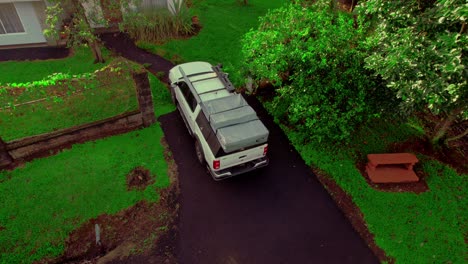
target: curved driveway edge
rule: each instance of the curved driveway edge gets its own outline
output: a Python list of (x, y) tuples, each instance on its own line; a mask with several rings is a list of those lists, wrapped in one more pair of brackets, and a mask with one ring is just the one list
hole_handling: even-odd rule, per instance
[[(377, 259), (340, 210), (309, 168), (291, 145), (282, 131), (255, 98), (249, 96), (247, 100), (270, 131), (269, 142), (269, 151), (270, 163), (266, 168), (218, 182), (214, 181), (205, 169), (197, 161), (194, 149), (194, 141), (189, 135), (179, 114), (175, 112), (159, 117), (159, 121), (178, 167), (180, 188), (180, 212), (177, 256), (180, 264), (224, 264), (243, 264), (256, 263), (261, 264), (292, 263), (296, 264), (317, 263), (379, 263)], [(163, 79), (167, 80), (167, 72), (172, 67), (172, 63), (158, 56), (139, 49), (125, 34), (105, 34), (102, 38), (107, 47), (128, 59), (141, 63), (151, 63), (149, 70), (154, 74), (161, 72), (165, 73)]]
[(218, 182), (214, 181), (196, 159), (194, 149), (194, 142), (188, 134), (183, 122), (177, 111), (159, 118), (167, 140), (179, 170), (179, 178), (181, 190), (181, 207), (180, 212), (178, 257), (180, 264), (213, 263), (243, 264), (248, 263), (378, 263), (377, 259), (359, 236), (314, 175), (291, 145), (282, 131), (273, 121), (255, 98), (247, 99), (270, 131), (269, 146), (270, 164), (264, 169)]

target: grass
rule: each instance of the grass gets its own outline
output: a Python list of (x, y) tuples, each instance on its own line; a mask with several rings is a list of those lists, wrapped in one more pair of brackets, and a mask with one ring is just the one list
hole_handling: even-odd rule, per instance
[[(64, 242), (70, 232), (88, 220), (105, 213), (112, 214), (129, 207), (141, 200), (158, 201), (159, 189), (169, 185), (166, 162), (164, 161), (163, 148), (160, 143), (163, 133), (158, 123), (150, 127), (125, 134), (77, 145), (54, 156), (32, 161), (12, 171), (0, 171), (0, 263), (30, 263), (48, 257), (56, 257), (62, 253), (65, 246)], [(143, 166), (149, 169), (156, 180), (154, 184), (141, 191), (127, 191), (125, 182), (127, 173), (137, 166)], [(151, 81), (153, 93), (155, 97), (155, 111), (158, 116), (174, 110), (167, 89), (152, 76)]]
[[(14, 109), (2, 109), (6, 102), (22, 103), (43, 98), (44, 96), (36, 91), (24, 92), (20, 95), (2, 94), (0, 100), (0, 136), (4, 141), (8, 141), (51, 131), (98, 120), (116, 115), (136, 108), (137, 104), (132, 81), (124, 76), (111, 76), (114, 72), (106, 78), (119, 81), (119, 85), (113, 85), (112, 89), (107, 88), (103, 89), (99, 83), (91, 83), (92, 89), (86, 89), (79, 93), (64, 97), (62, 103), (56, 103), (51, 100), (43, 101), (37, 103), (18, 106)], [(113, 58), (109, 57), (110, 52), (104, 49), (103, 51), (107, 64), (93, 64), (94, 59), (90, 50), (83, 47), (74, 50), (73, 55), (65, 59), (29, 61), (17, 61), (0, 62), (0, 84), (15, 83), (24, 83), (45, 80), (54, 73), (63, 73), (73, 75), (95, 72), (112, 62)], [(49, 93), (56, 92), (58, 87), (52, 87)], [(112, 99), (119, 104), (108, 104)], [(121, 100), (116, 100), (117, 96)]]
[(170, 41), (161, 46), (152, 43), (144, 42), (138, 43), (138, 46), (156, 54), (162, 55), (164, 57), (177, 63), (192, 61), (207, 61), (215, 65), (221, 62), (224, 66), (224, 70), (230, 74), (231, 81), (237, 86), (246, 83), (241, 75), (242, 59), (240, 52), (241, 46), (241, 38), (249, 29), (254, 28), (258, 25), (258, 17), (266, 14), (267, 10), (277, 8), (286, 3), (285, 1), (277, 0), (271, 0), (267, 1), (255, 0), (249, 1), (249, 5), (245, 6), (241, 5), (238, 1), (228, 0), (205, 0), (203, 1), (195, 1), (191, 12), (198, 16), (202, 27), (202, 29), (198, 35), (189, 39), (175, 40)]
[[(93, 64), (94, 59), (90, 49), (83, 47), (74, 50), (72, 56), (65, 59), (29, 61), (14, 61), (0, 62), (0, 83), (28, 82), (41, 80), (51, 74), (59, 72), (72, 74), (76, 74), (92, 72), (103, 67), (103, 64)], [(106, 65), (113, 59), (109, 56), (110, 52), (103, 48), (103, 54), (106, 60)]]
[[(98, 73), (96, 79), (91, 81), (86, 81), (87, 85), (91, 88), (83, 89), (81, 84), (72, 89), (68, 88), (66, 84), (62, 85), (49, 86), (45, 88), (47, 95), (61, 93), (63, 94), (60, 98), (64, 100), (58, 103), (51, 100), (40, 101), (36, 103), (21, 105), (14, 108), (0, 109), (0, 135), (4, 141), (8, 141), (24, 137), (36, 135), (91, 122), (111, 117), (126, 112), (138, 109), (135, 86), (130, 74), (126, 72), (117, 72), (106, 69)], [(2, 101), (20, 103), (22, 103), (48, 97), (40, 93), (26, 90), (19, 95), (4, 94), (0, 102), (0, 106)], [(69, 95), (64, 94), (66, 93), (74, 90), (79, 92)], [(21, 89), (13, 88), (12, 91), (18, 91)]]
[(426, 180), (430, 190), (421, 194), (407, 193), (394, 193), (378, 191), (369, 186), (356, 167), (357, 163), (363, 161), (366, 154), (386, 152), (386, 146), (393, 142), (401, 142), (408, 138), (421, 136), (421, 130), (410, 124), (393, 124), (389, 122), (382, 122), (361, 129), (356, 135), (351, 146), (341, 146), (312, 143), (305, 144), (297, 141), (294, 133), (284, 128), (288, 136), (307, 164), (319, 169), (338, 183), (341, 188), (352, 197), (353, 201), (360, 209), (364, 216), (370, 232), (374, 234), (376, 244), (386, 252), (387, 256), (395, 258), (397, 263), (464, 263), (466, 248), (464, 237), (467, 231), (468, 216), (463, 213), (468, 206), (465, 196), (468, 190), (467, 175), (459, 175), (451, 168), (427, 157), (419, 155), (420, 161), (416, 168), (428, 175)]
[[(385, 121), (364, 127), (356, 134), (352, 145), (341, 146), (312, 143), (305, 144), (296, 140), (298, 136), (284, 128), (288, 136), (307, 164), (319, 169), (336, 181), (341, 188), (349, 194), (363, 213), (369, 229), (374, 235), (376, 243), (391, 257), (396, 259), (396, 263), (464, 263), (466, 255), (466, 246), (463, 236), (468, 233), (466, 209), (468, 206), (465, 195), (468, 187), (467, 175), (460, 175), (448, 166), (420, 155), (418, 168), (428, 175), (427, 182), (430, 190), (418, 195), (411, 193), (390, 193), (378, 191), (368, 186), (356, 167), (357, 162), (363, 162), (366, 154), (384, 152), (390, 143), (404, 141), (409, 138), (421, 136), (423, 130), (414, 119), (406, 124), (402, 124)], [(243, 85), (244, 81), (240, 69), (242, 62), (240, 39), (251, 28), (255, 28), (258, 23), (258, 17), (264, 15), (268, 9), (279, 7), (285, 1), (249, 1), (249, 5), (244, 7), (231, 0), (218, 1), (207, 0), (194, 2), (193, 11), (199, 18), (203, 29), (197, 36), (184, 40), (174, 40), (162, 45), (140, 42), (139, 46), (154, 53), (161, 55), (177, 63), (199, 60), (223, 64), (236, 86)]]

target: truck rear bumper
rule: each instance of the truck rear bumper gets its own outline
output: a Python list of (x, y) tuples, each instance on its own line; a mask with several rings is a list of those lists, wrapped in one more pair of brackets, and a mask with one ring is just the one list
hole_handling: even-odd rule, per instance
[(232, 167), (217, 171), (212, 171), (209, 167), (208, 169), (214, 180), (221, 180), (241, 174), (260, 168), (264, 167), (268, 165), (269, 161), (268, 157), (263, 157), (249, 162), (237, 165)]

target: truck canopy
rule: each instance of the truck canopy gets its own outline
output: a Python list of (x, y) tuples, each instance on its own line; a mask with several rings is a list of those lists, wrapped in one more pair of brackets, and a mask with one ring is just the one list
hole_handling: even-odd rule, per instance
[(255, 112), (240, 94), (231, 94), (228, 96), (202, 102), (201, 105), (202, 110), (209, 122), (211, 127), (216, 135), (224, 152), (228, 153), (256, 145), (266, 143), (268, 138), (269, 133), (267, 129), (259, 119)]

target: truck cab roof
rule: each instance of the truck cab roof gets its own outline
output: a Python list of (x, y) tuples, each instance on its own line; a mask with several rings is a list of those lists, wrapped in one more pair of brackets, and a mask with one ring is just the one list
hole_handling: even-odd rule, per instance
[(170, 70), (170, 80), (173, 82), (183, 81), (184, 79), (179, 69), (180, 67), (188, 78), (199, 97), (202, 102), (224, 97), (231, 94), (226, 88), (224, 83), (220, 79), (217, 73), (213, 69), (212, 65), (207, 62), (196, 61), (198, 62), (192, 62), (181, 64), (174, 68)]

